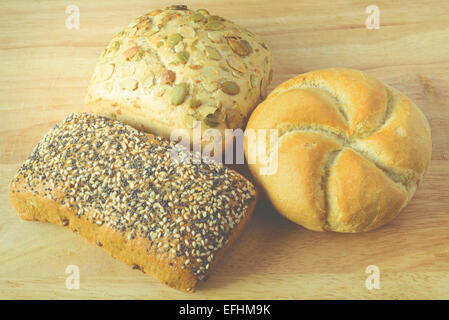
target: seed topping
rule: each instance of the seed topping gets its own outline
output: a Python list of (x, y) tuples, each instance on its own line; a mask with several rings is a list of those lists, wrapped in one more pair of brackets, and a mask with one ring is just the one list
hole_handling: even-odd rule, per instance
[[(199, 163), (195, 163), (194, 158), (199, 156), (186, 152), (191, 161), (184, 163), (174, 162), (170, 155), (175, 144), (158, 137), (150, 138), (145, 134), (121, 122), (85, 113), (73, 114), (52, 128), (37, 145), (32, 154), (23, 164), (12, 182), (13, 192), (23, 191), (32, 192), (73, 210), (78, 218), (87, 220), (99, 228), (113, 228), (130, 241), (147, 239), (148, 250), (171, 258), (172, 267), (188, 269), (199, 279), (205, 278), (211, 262), (215, 260), (216, 254), (226, 243), (233, 230), (247, 213), (250, 203), (255, 197), (255, 190), (252, 184), (235, 172), (221, 165), (205, 159)], [(64, 219), (61, 224), (69, 224)]]

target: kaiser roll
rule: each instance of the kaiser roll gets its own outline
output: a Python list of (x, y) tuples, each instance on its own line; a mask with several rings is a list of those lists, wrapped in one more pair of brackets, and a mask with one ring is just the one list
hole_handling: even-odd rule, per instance
[[(250, 117), (246, 130), (277, 129), (278, 135), (274, 146), (267, 143), (265, 148), (256, 147), (256, 159), (248, 166), (257, 182), (279, 213), (296, 223), (315, 231), (362, 232), (377, 228), (392, 220), (409, 202), (429, 165), (431, 154), (431, 136), (429, 124), (420, 109), (399, 91), (357, 70), (336, 68), (310, 72), (297, 76), (278, 86), (255, 110)], [(263, 154), (276, 155), (278, 169), (272, 174), (261, 174)], [(252, 146), (245, 134), (245, 152), (247, 159)]]

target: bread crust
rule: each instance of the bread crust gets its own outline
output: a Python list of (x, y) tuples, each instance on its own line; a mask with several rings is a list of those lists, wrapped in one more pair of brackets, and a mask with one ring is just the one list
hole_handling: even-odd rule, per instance
[[(30, 221), (38, 221), (51, 223), (66, 227), (78, 234), (89, 242), (102, 248), (114, 258), (149, 275), (168, 286), (181, 291), (194, 292), (201, 281), (191, 272), (180, 267), (184, 261), (180, 258), (169, 258), (159, 254), (154, 250), (147, 250), (151, 243), (148, 239), (140, 237), (129, 239), (120, 233), (104, 225), (99, 226), (77, 216), (75, 211), (60, 205), (56, 201), (48, 199), (30, 192), (22, 191), (20, 187), (14, 189), (10, 187), (9, 196), (14, 209), (22, 219)], [(226, 245), (217, 255), (211, 266), (211, 271), (220, 262), (241, 234), (251, 219), (256, 203), (256, 199), (250, 206), (245, 216), (235, 228)]]
[[(306, 73), (293, 78), (280, 85), (255, 109), (248, 122), (247, 129), (279, 129), (278, 150), (279, 169), (272, 175), (261, 175), (260, 170), (263, 164), (259, 161), (248, 165), (257, 183), (273, 204), (280, 214), (309, 229), (319, 231), (360, 232), (372, 230), (392, 220), (407, 205), (428, 168), (432, 148), (430, 128), (424, 115), (415, 104), (400, 92), (357, 70), (338, 68), (333, 68)], [(257, 148), (257, 158), (262, 159), (263, 153), (273, 152), (267, 143), (265, 149)], [(248, 158), (248, 140), (246, 136), (245, 153)]]

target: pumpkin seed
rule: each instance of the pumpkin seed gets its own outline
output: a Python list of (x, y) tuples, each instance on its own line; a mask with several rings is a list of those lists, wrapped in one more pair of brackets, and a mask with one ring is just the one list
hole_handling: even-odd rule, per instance
[(196, 22), (200, 22), (203, 21), (204, 17), (200, 12), (197, 12), (189, 16), (189, 20)]
[(106, 53), (107, 55), (108, 53), (109, 48), (107, 46), (103, 51), (101, 57), (105, 57)]
[(200, 100), (196, 98), (191, 98), (190, 102), (190, 106), (193, 108), (197, 108), (198, 107), (202, 104), (201, 100)]
[(212, 42), (216, 43), (220, 43), (222, 38), (222, 34), (219, 32), (214, 31), (210, 31), (209, 33), (208, 31), (208, 37)]
[(179, 29), (179, 32), (183, 38), (194, 38), (196, 33), (194, 29), (190, 27), (186, 26), (184, 26)]
[(179, 43), (182, 39), (182, 36), (178, 33), (173, 33), (175, 34), (171, 34), (168, 38), (167, 43), (169, 47), (173, 47)]
[(219, 51), (212, 47), (208, 46), (205, 47), (207, 57), (210, 59), (215, 60), (219, 60), (221, 59), (221, 55), (220, 55)]
[(174, 105), (178, 105), (184, 102), (185, 98), (187, 94), (187, 85), (186, 83), (182, 83), (177, 85), (173, 88), (171, 99), (171, 103)]
[(242, 39), (241, 42), (246, 48), (250, 55), (253, 51), (253, 50), (250, 44), (247, 40)]
[(125, 90), (129, 90), (133, 91), (137, 89), (138, 87), (138, 81), (132, 78), (128, 78), (124, 80), (120, 83), (121, 88)]
[(176, 58), (177, 62), (184, 64), (187, 63), (187, 62), (189, 58), (189, 53), (186, 51), (181, 51), (176, 53)]
[(153, 74), (151, 74), (144, 80), (143, 85), (145, 87), (151, 87), (155, 84), (154, 83), (155, 78)]
[(215, 122), (219, 122), (220, 123), (224, 121), (225, 119), (225, 115), (221, 109), (217, 109), (215, 113), (211, 115), (208, 116), (209, 119)]
[(203, 123), (210, 127), (215, 127), (220, 124), (218, 123), (220, 122), (216, 122), (211, 119), (208, 117), (207, 117), (203, 119)]
[(243, 73), (245, 73), (247, 70), (245, 63), (242, 60), (242, 59), (237, 56), (233, 55), (229, 55), (226, 59), (228, 66), (237, 71)]
[(157, 28), (150, 28), (152, 29), (147, 29), (145, 32), (145, 36), (148, 37), (150, 37), (155, 34), (159, 31)]
[(205, 15), (209, 15), (209, 12), (205, 9), (198, 9), (197, 12), (202, 14)]
[(185, 48), (184, 44), (183, 42), (179, 42), (174, 48), (175, 52), (179, 52), (184, 50)]
[(264, 79), (262, 78), (260, 82), (260, 99), (263, 100), (266, 98), (266, 87), (264, 83)]
[(207, 115), (203, 120), (205, 124), (211, 127), (214, 127), (218, 125), (224, 121), (225, 120), (225, 116), (221, 110), (220, 109), (216, 109), (214, 113)]
[(224, 81), (221, 85), (220, 87), (223, 92), (229, 95), (235, 95), (239, 94), (240, 90), (240, 89), (239, 85), (232, 81)]
[(153, 65), (158, 63), (159, 61), (157, 57), (151, 52), (147, 52), (144, 57), (144, 60), (148, 67), (149, 66), (153, 66)]
[(120, 46), (121, 45), (119, 41), (115, 41), (113, 42), (112, 42), (108, 51), (108, 54), (112, 55), (113, 54), (114, 54), (119, 50)]
[(257, 84), (256, 82), (256, 78), (254, 74), (251, 74), (250, 77), (250, 83), (252, 88), (255, 88)]
[(216, 15), (213, 15), (208, 17), (208, 22), (217, 21), (223, 21), (225, 20), (221, 17)]
[(202, 103), (203, 102), (196, 97), (196, 96), (198, 92), (198, 87), (194, 85), (191, 88), (190, 92), (191, 98), (189, 104), (191, 108), (195, 108), (199, 107)]
[(197, 50), (197, 45), (199, 41), (199, 39), (195, 39), (191, 44), (191, 48), (193, 51)]
[(241, 56), (246, 56), (252, 52), (252, 48), (246, 40), (241, 40), (235, 37), (227, 37), (227, 40), (228, 44), (235, 53)]
[(235, 78), (239, 78), (241, 77), (241, 73), (235, 70), (231, 70), (232, 77), (233, 75)]
[(209, 21), (205, 26), (205, 30), (220, 30), (225, 26), (219, 21)]

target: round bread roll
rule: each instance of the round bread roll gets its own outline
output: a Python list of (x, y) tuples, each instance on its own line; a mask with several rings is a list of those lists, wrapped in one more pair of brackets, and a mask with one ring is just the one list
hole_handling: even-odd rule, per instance
[(203, 9), (193, 11), (182, 5), (168, 7), (164, 10), (155, 10), (138, 18), (115, 36), (98, 60), (94, 73), (88, 88), (86, 103), (94, 113), (119, 120), (138, 128), (168, 138), (173, 129), (186, 128), (191, 135), (193, 126), (201, 124), (202, 132), (212, 127), (220, 130), (223, 137), (225, 128), (243, 128), (250, 113), (265, 95), (272, 76), (272, 55), (265, 43), (252, 33), (230, 21), (214, 15)]
[[(245, 153), (247, 157), (252, 152), (257, 156), (249, 167), (257, 182), (279, 213), (292, 221), (309, 229), (318, 231), (361, 232), (377, 228), (392, 220), (406, 205), (412, 197), (429, 164), (431, 155), (431, 136), (429, 124), (420, 109), (403, 94), (360, 71), (337, 68), (310, 72), (298, 76), (280, 85), (258, 106), (249, 119), (246, 130), (277, 129), (278, 137), (275, 144), (265, 143), (266, 147), (259, 141), (254, 145), (245, 140)], [(264, 175), (261, 170), (264, 165), (264, 153), (277, 160), (277, 170)]]

